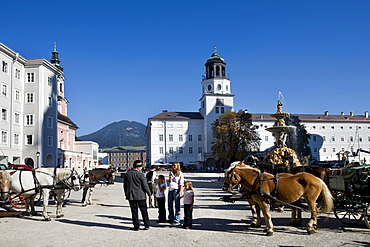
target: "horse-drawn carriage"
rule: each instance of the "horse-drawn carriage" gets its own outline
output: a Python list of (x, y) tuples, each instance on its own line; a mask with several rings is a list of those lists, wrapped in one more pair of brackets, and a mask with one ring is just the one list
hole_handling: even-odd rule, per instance
[(353, 225), (359, 223), (364, 217), (367, 228), (370, 228), (370, 166), (358, 166), (356, 167), (347, 167), (344, 169), (340, 170), (340, 174), (334, 175), (329, 175), (329, 186), (335, 200), (334, 209), (334, 216), (341, 222), (348, 225)]

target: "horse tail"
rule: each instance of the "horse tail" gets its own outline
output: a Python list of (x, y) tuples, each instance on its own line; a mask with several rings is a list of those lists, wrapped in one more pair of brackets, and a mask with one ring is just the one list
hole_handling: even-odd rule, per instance
[(322, 197), (322, 201), (324, 205), (324, 209), (323, 207), (322, 212), (327, 213), (331, 212), (334, 206), (333, 198), (331, 193), (329, 189), (325, 183), (320, 179), (320, 181), (322, 184), (322, 189), (321, 193)]

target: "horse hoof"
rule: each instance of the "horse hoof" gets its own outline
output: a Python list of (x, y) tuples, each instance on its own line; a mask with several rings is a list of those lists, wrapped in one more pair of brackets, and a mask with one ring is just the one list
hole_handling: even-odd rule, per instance
[(266, 236), (273, 236), (273, 232), (268, 232), (267, 231)]
[(60, 215), (58, 215), (57, 218), (61, 218), (64, 217), (64, 214)]
[(51, 218), (44, 218), (44, 221), (51, 221)]
[(314, 234), (316, 232), (313, 230), (309, 230), (307, 231), (308, 235)]

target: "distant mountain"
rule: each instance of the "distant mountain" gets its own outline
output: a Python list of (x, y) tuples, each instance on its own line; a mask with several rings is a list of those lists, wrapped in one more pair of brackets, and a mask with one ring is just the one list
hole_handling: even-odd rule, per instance
[(108, 148), (116, 146), (135, 146), (139, 145), (142, 146), (146, 146), (145, 136), (144, 138), (146, 126), (140, 123), (132, 121), (122, 120), (123, 121), (118, 121), (110, 124), (99, 130), (93, 133), (86, 135), (78, 137), (78, 140), (85, 141), (93, 141), (99, 143), (99, 148)]

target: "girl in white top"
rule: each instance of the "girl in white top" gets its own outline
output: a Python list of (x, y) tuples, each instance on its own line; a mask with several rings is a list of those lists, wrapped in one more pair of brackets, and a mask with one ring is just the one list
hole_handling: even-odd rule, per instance
[(156, 195), (158, 207), (158, 219), (157, 223), (165, 223), (166, 221), (166, 217), (165, 200), (166, 182), (165, 178), (162, 174), (158, 176), (157, 189)]
[(184, 221), (183, 228), (186, 229), (192, 229), (193, 208), (194, 202), (194, 193), (193, 189), (192, 182), (188, 181), (185, 181), (184, 186), (184, 196), (183, 194), (184, 202)]
[(184, 176), (180, 168), (180, 163), (175, 161), (172, 165), (171, 173), (170, 171), (168, 182), (169, 182), (168, 203), (168, 212), (169, 210), (168, 222), (171, 224), (179, 224), (180, 222), (180, 198), (183, 194), (183, 190)]

